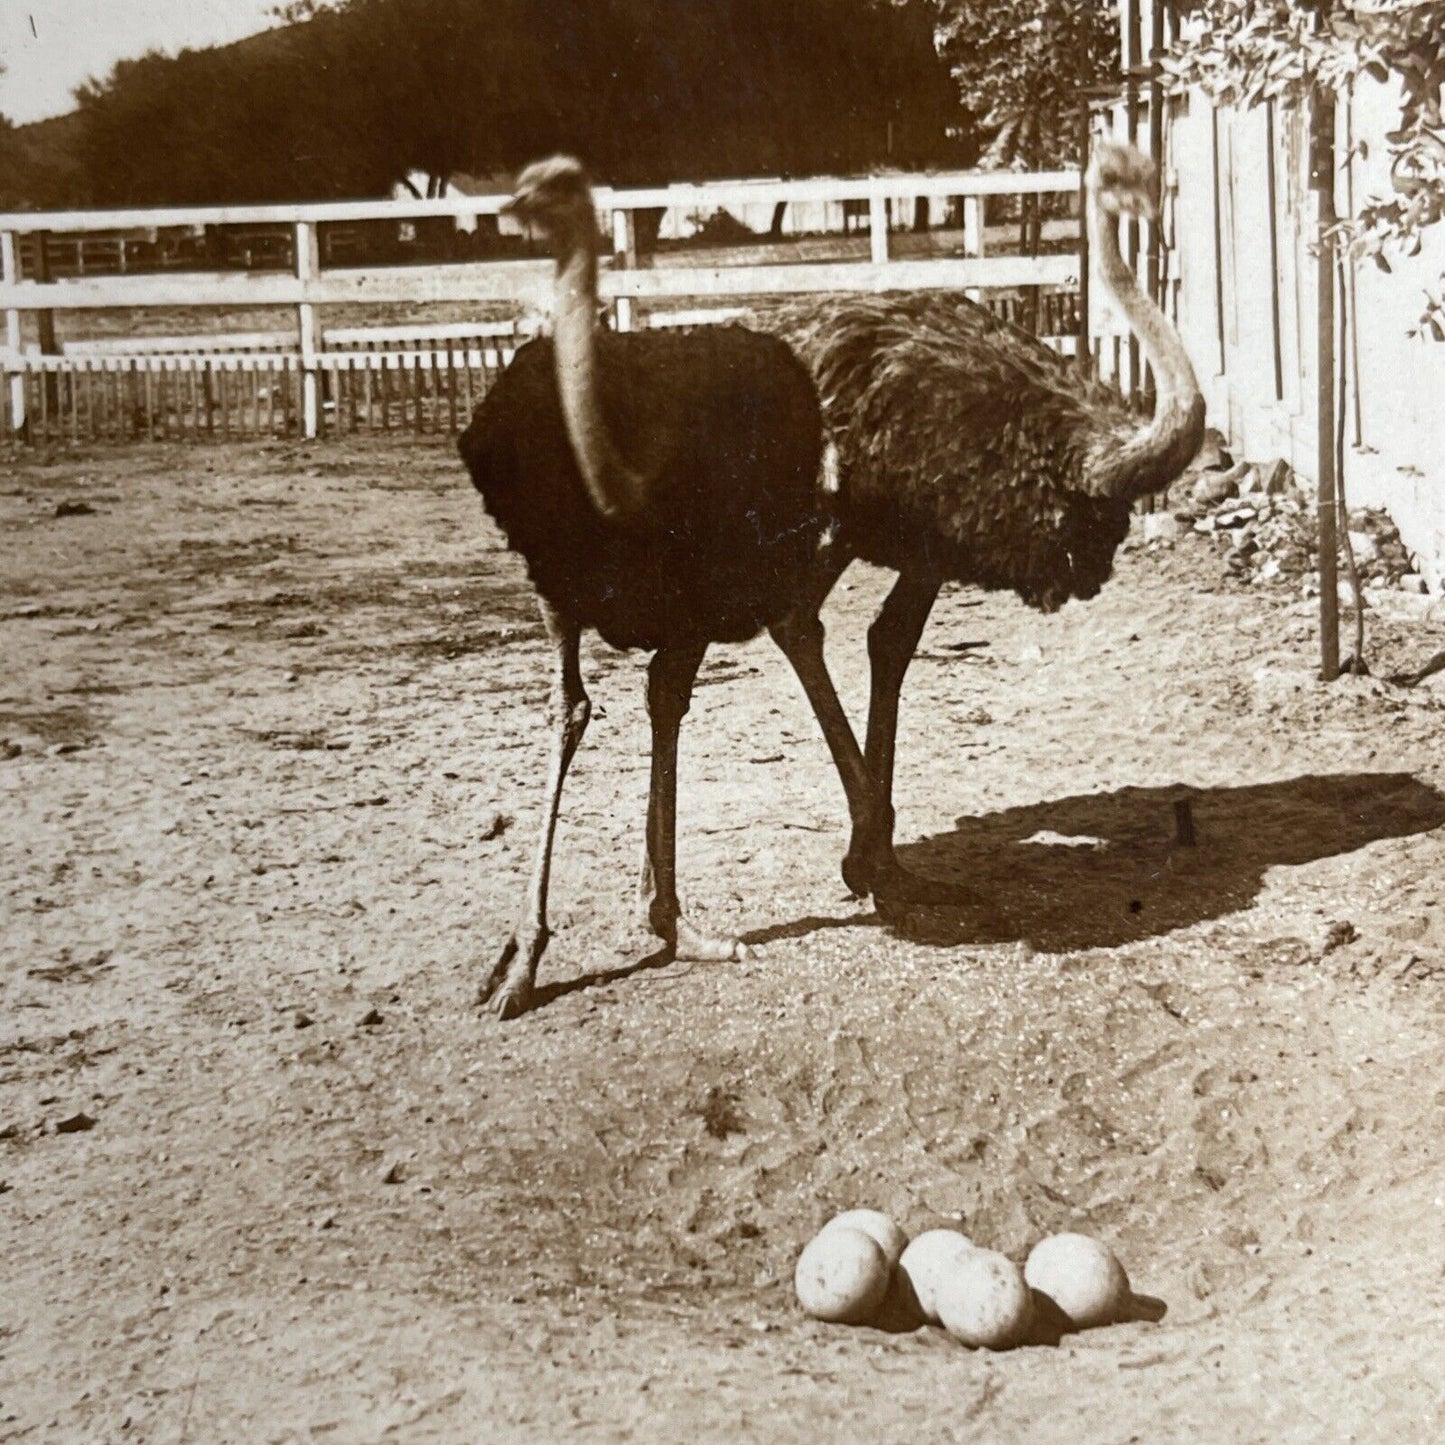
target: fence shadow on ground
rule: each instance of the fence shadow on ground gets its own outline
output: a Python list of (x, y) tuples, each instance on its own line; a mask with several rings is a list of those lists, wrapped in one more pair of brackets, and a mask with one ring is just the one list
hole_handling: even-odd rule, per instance
[[(1049, 952), (1115, 947), (1228, 915), (1252, 906), (1271, 867), (1307, 863), (1357, 850), (1378, 841), (1423, 833), (1445, 824), (1445, 796), (1407, 773), (1349, 773), (1300, 777), (1250, 786), (1195, 789), (1176, 787), (1130, 788), (1053, 800), (973, 818), (960, 818), (954, 830), (899, 848), (899, 858), (911, 870), (965, 886), (982, 900), (978, 908), (879, 909), (894, 933), (913, 941), (942, 946), (1022, 941)], [(1176, 837), (1174, 804), (1183, 797), (1191, 803), (1196, 846), (1182, 846)]]

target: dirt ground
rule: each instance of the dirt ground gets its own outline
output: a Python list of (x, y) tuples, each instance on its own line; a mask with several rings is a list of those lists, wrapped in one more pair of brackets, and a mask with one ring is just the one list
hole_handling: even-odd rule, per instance
[[(648, 768), (640, 659), (585, 649), (595, 714), (564, 800), (542, 1008), (502, 1026), (471, 1002), (519, 901), (541, 796), (547, 663), (520, 564), (502, 550), (449, 447), (404, 443), (6, 454), (0, 493), (0, 1441), (1432, 1441), (1445, 1437), (1445, 749), (1445, 674), (1408, 690), (1369, 678), (1316, 682), (1313, 606), (1288, 585), (1240, 586), (1206, 539), (1128, 548), (1102, 597), (1045, 619), (1008, 597), (946, 594), (906, 685), (897, 801), (911, 865), (986, 889), (1004, 921), (990, 935), (944, 908), (884, 919), (843, 891), (844, 801), (798, 686), (767, 641), (711, 653), (685, 730), (679, 832), (683, 893), (698, 921), (759, 945), (745, 964), (661, 964), (632, 918)], [(1105, 1236), (1168, 1316), (1001, 1355), (969, 1353), (943, 1335), (829, 1327), (801, 1317), (790, 1290), (795, 1255), (830, 1212), (868, 1203), (915, 1230), (951, 1220), (1018, 1258), (1041, 1233), (1072, 1226)], [(856, 722), (867, 694), (861, 635), (888, 578), (855, 569), (829, 607), (834, 671)], [(1445, 645), (1445, 619), (1399, 603), (1372, 620), (1374, 671), (1417, 666)], [(1176, 845), (1173, 802), (1191, 798), (1198, 847)]]

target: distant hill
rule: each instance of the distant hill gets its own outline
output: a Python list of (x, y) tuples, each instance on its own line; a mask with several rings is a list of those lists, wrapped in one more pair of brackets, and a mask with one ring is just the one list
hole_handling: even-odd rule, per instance
[(86, 202), (86, 178), (80, 156), (82, 124), (79, 112), (71, 113), (13, 128), (0, 134), (0, 207), (16, 210), (31, 209), (50, 210), (83, 206)]

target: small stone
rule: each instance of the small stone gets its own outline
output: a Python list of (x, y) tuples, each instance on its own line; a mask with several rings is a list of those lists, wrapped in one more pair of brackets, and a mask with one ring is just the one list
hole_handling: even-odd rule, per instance
[(55, 1128), (57, 1134), (67, 1134), (88, 1131), (94, 1127), (97, 1121), (83, 1112), (78, 1112), (73, 1115), (56, 1123)]
[(1347, 534), (1350, 546), (1354, 554), (1357, 564), (1368, 564), (1378, 556), (1379, 548), (1375, 536), (1365, 531), (1350, 530)]
[(1247, 462), (1223, 472), (1204, 472), (1196, 481), (1191, 493), (1191, 499), (1198, 506), (1215, 506), (1239, 494), (1239, 483), (1248, 468)]
[(1220, 431), (1211, 427), (1206, 430), (1199, 451), (1191, 464), (1191, 468), (1196, 471), (1214, 470), (1221, 471), (1231, 468), (1234, 464), (1232, 456), (1228, 449), (1226, 438)]
[(0, 760), (7, 761), (12, 760), (22, 755), (23, 751), (22, 745), (9, 739), (0, 739)]
[(94, 515), (95, 510), (89, 503), (82, 501), (63, 501), (56, 506), (54, 516), (60, 518)]
[(1212, 534), (1216, 529), (1216, 519), (1212, 516), (1204, 516), (1194, 523), (1193, 529), (1196, 533), (1205, 534)]
[(1281, 458), (1276, 458), (1260, 467), (1262, 488), (1269, 495), (1276, 496), (1286, 492), (1291, 488), (1293, 481), (1293, 473), (1288, 463)]
[(384, 1021), (383, 1015), (376, 1008), (372, 1008), (365, 1014), (359, 1022), (359, 1027), (375, 1027), (381, 1025)]
[(299, 1030), (305, 1029), (313, 1026), (314, 1020), (303, 1011), (298, 1010), (295, 1015), (294, 1020), (294, 1027)]
[(1145, 514), (1143, 520), (1143, 534), (1146, 542), (1156, 542), (1175, 539), (1182, 535), (1185, 527), (1169, 512), (1154, 512)]
[(387, 1185), (395, 1185), (404, 1182), (405, 1172), (403, 1164), (399, 1161), (395, 1161), (388, 1167), (383, 1176), (382, 1182)]

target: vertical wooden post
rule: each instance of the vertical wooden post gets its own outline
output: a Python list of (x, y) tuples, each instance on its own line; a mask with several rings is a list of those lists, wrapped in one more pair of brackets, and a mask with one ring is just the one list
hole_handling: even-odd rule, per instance
[[(26, 401), (25, 380), (21, 359), (22, 334), (19, 309), (10, 308), (6, 312), (6, 344), (10, 421), (11, 431), (18, 435), (23, 432), (26, 420)], [(17, 284), (19, 273), (17, 237), (13, 231), (0, 232), (0, 274), (6, 287)]]
[(1094, 373), (1092, 345), (1091, 292), (1091, 269), (1092, 261), (1088, 225), (1088, 190), (1086, 178), (1091, 160), (1092, 128), (1088, 100), (1085, 96), (1080, 98), (1078, 147), (1079, 155), (1079, 181), (1078, 198), (1079, 220), (1079, 306), (1076, 361), (1086, 376)]
[(870, 245), (870, 258), (873, 264), (878, 265), (885, 264), (889, 258), (888, 221), (888, 203), (885, 197), (875, 193), (869, 197)]
[(1316, 196), (1317, 249), (1316, 374), (1317, 428), (1316, 448), (1319, 561), (1321, 672), (1324, 681), (1334, 681), (1339, 675), (1339, 611), (1337, 561), (1338, 512), (1335, 455), (1335, 239), (1329, 234), (1336, 221), (1335, 192), (1335, 98), (1331, 91), (1316, 85), (1310, 106), (1310, 184)]
[[(1143, 0), (1123, 0), (1121, 32), (1122, 38), (1122, 56), (1125, 75), (1125, 106), (1126, 138), (1129, 144), (1137, 147), (1139, 142), (1140, 101), (1137, 75), (1141, 65), (1142, 35), (1140, 6)], [(1127, 360), (1128, 372), (1125, 390), (1132, 397), (1141, 389), (1141, 353), (1138, 339), (1131, 327), (1127, 342)], [(1140, 246), (1140, 224), (1137, 217), (1130, 215), (1124, 225), (1124, 255), (1130, 272), (1137, 275)]]
[[(634, 217), (630, 211), (614, 210), (612, 214), (613, 260), (614, 269), (622, 268), (627, 269), (635, 268), (637, 263), (636, 230)], [(617, 332), (625, 332), (633, 330), (633, 302), (631, 297), (618, 297), (615, 302), (614, 320)]]
[[(320, 411), (318, 388), (318, 368), (317, 355), (320, 349), (320, 332), (313, 304), (303, 300), (297, 307), (302, 373), (303, 436), (312, 440), (318, 435)], [(302, 221), (295, 224), (295, 274), (303, 284), (303, 295), (308, 293), (304, 284), (315, 280), (319, 274), (319, 254), (316, 224)]]
[[(1165, 0), (1151, 0), (1147, 52), (1150, 73), (1147, 114), (1148, 120), (1149, 152), (1160, 181), (1159, 214), (1147, 226), (1147, 286), (1149, 295), (1161, 309), (1167, 311), (1162, 282), (1163, 210), (1165, 203), (1165, 141), (1164, 118), (1165, 99), (1161, 78), (1160, 62), (1164, 52)], [(1145, 385), (1152, 406), (1156, 383), (1151, 370), (1147, 371)], [(1151, 502), (1157, 499), (1151, 494)]]
[(1275, 401), (1280, 401), (1284, 398), (1281, 323), (1279, 293), (1281, 280), (1279, 260), (1278, 229), (1278, 201), (1276, 155), (1277, 143), (1275, 117), (1275, 101), (1271, 98), (1264, 102), (1266, 134), (1266, 181), (1268, 214), (1268, 250), (1270, 269), (1270, 312)]
[[(61, 352), (56, 336), (54, 310), (46, 309), (37, 312), (38, 341), (42, 355), (57, 355)], [(42, 230), (35, 235), (37, 265), (35, 280), (42, 285), (52, 281), (49, 262), (49, 232)], [(46, 370), (41, 373), (39, 383), (46, 393), (45, 400), (52, 411), (58, 408), (58, 373)], [(78, 262), (82, 254), (82, 241), (76, 240), (76, 253)], [(85, 274), (81, 265), (80, 274)]]

